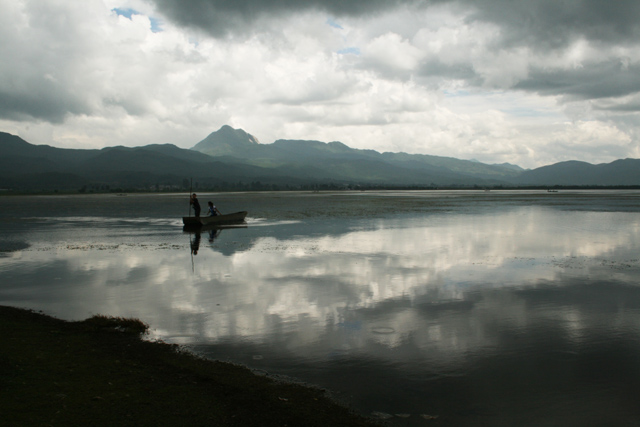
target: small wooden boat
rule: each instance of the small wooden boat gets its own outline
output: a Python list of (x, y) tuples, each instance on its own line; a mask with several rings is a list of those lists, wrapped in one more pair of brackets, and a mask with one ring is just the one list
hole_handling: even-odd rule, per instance
[(241, 212), (212, 216), (204, 216), (196, 217), (192, 216), (188, 217), (183, 217), (183, 224), (187, 227), (201, 227), (201, 226), (234, 224), (243, 223), (248, 212), (246, 211), (241, 211)]
[(191, 234), (196, 233), (201, 233), (214, 230), (214, 231), (234, 229), (248, 228), (247, 223), (243, 222), (242, 223), (226, 224), (220, 224), (194, 225), (189, 226), (184, 224), (183, 228), (183, 232)]

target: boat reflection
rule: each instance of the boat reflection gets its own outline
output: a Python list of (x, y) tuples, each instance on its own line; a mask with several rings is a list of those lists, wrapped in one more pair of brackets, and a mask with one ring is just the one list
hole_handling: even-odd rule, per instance
[[(203, 233), (207, 235), (209, 245), (213, 249), (213, 245), (221, 234), (223, 230), (228, 229), (226, 230), (232, 229), (247, 228), (247, 224), (238, 224), (236, 225), (206, 225), (199, 227), (191, 227), (187, 226), (183, 227), (183, 233), (189, 234), (190, 240), (190, 250), (192, 255), (198, 255), (200, 248)], [(235, 251), (231, 251), (228, 255), (232, 254)]]

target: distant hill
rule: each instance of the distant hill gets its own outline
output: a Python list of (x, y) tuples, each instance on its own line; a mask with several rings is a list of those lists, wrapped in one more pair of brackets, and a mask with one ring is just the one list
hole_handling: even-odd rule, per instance
[[(20, 190), (68, 190), (84, 188), (100, 190), (118, 188), (183, 187), (186, 179), (212, 186), (244, 181), (252, 177), (262, 177), (266, 172), (258, 167), (217, 160), (197, 152), (180, 148), (173, 145), (151, 145), (133, 148), (121, 147), (109, 147), (99, 150), (81, 150), (61, 149), (43, 145), (32, 145), (16, 136), (0, 132), (0, 188), (8, 188)], [(278, 177), (279, 171), (268, 171), (267, 178), (275, 183), (282, 184), (287, 182), (288, 177)]]
[(500, 164), (493, 164), (493, 166), (501, 167), (519, 172), (522, 172), (526, 170), (517, 165), (512, 164), (508, 163), (502, 163)]
[(597, 185), (604, 186), (627, 185), (640, 185), (640, 159), (622, 159), (611, 163), (594, 165), (589, 163), (577, 161), (566, 161), (524, 172), (512, 180), (515, 184), (526, 185), (546, 185), (550, 186), (557, 185)]
[(183, 149), (171, 144), (154, 144), (133, 148), (117, 146), (100, 149), (64, 149), (43, 145), (33, 145), (14, 135), (0, 132), (0, 189), (12, 189), (20, 191), (100, 191), (122, 189), (183, 189), (193, 181), (200, 188), (235, 190), (288, 189), (327, 187), (342, 188), (346, 186), (417, 187), (519, 185), (523, 186), (588, 185), (612, 186), (617, 185), (640, 185), (640, 159), (626, 159), (599, 165), (575, 161), (558, 163), (528, 171), (511, 164), (489, 164), (447, 157), (353, 149), (340, 142), (326, 142), (305, 140), (278, 140), (271, 144), (260, 144), (256, 138), (242, 130), (224, 126), (189, 149)]
[(191, 148), (214, 157), (226, 156), (233, 159), (233, 161), (266, 168), (286, 168), (295, 166), (324, 172), (326, 179), (340, 180), (347, 182), (395, 185), (458, 185), (471, 184), (488, 185), (507, 182), (519, 174), (518, 170), (500, 165), (492, 165), (446, 157), (386, 152), (382, 153), (372, 150), (353, 149), (340, 142), (324, 142), (309, 140), (278, 140), (271, 144), (259, 144), (254, 137), (241, 130), (234, 130), (226, 125)]

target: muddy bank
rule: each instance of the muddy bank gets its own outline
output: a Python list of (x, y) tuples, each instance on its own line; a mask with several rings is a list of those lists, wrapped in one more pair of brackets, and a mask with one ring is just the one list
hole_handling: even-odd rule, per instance
[(94, 426), (135, 425), (301, 426), (371, 426), (374, 422), (361, 417), (330, 400), (322, 390), (274, 381), (270, 378), (257, 376), (244, 367), (222, 362), (204, 360), (183, 352), (175, 345), (149, 342), (140, 339), (147, 326), (136, 320), (96, 317), (80, 322), (67, 322), (27, 310), (0, 306), (0, 410), (7, 425), (90, 425)]

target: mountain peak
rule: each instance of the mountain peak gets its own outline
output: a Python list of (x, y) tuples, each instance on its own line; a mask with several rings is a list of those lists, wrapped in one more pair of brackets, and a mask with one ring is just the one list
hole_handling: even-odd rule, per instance
[(228, 125), (223, 125), (218, 131), (214, 132), (207, 137), (208, 138), (214, 135), (218, 136), (222, 136), (233, 139), (237, 142), (244, 143), (248, 142), (252, 144), (259, 144), (258, 139), (254, 136), (246, 132), (242, 129), (235, 129)]
[(203, 153), (215, 156), (232, 155), (246, 148), (260, 144), (257, 138), (241, 129), (235, 129), (228, 125), (224, 125), (217, 131), (210, 134), (204, 139), (195, 145), (191, 150), (199, 151)]

